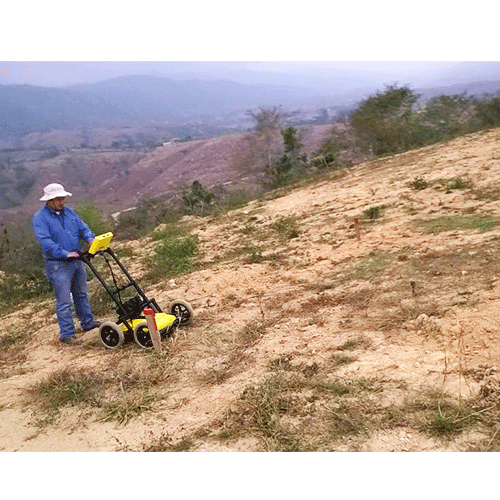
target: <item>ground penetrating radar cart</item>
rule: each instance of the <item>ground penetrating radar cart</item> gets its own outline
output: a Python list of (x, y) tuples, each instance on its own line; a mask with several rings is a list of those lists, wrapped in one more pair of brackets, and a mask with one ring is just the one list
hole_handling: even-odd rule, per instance
[[(154, 298), (149, 299), (109, 246), (114, 233), (109, 232), (97, 236), (89, 247), (88, 251), (80, 254), (79, 259), (87, 265), (102, 285), (117, 307), (115, 312), (119, 315), (116, 323), (109, 321), (103, 323), (99, 328), (99, 337), (106, 348), (115, 349), (120, 347), (126, 342), (135, 342), (144, 349), (153, 348), (153, 340), (150, 333), (145, 312), (154, 312), (154, 322), (161, 339), (168, 337), (177, 327), (187, 325), (194, 317), (193, 309), (188, 302), (178, 299), (170, 303), (168, 313), (162, 311)], [(94, 264), (93, 259), (98, 256), (102, 258), (108, 266), (113, 283), (113, 285), (107, 284), (101, 273)], [(125, 281), (119, 283), (115, 271), (121, 271), (121, 281), (125, 276)], [(122, 298), (125, 294), (128, 298)]]

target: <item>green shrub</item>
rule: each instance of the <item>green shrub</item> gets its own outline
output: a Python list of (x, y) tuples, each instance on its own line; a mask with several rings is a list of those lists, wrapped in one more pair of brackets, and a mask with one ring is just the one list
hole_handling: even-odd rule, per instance
[(409, 183), (410, 187), (415, 190), (422, 190), (426, 189), (429, 185), (427, 181), (423, 177), (417, 176), (414, 180)]
[(293, 216), (283, 216), (270, 226), (277, 232), (282, 239), (286, 241), (300, 236), (300, 229), (298, 224), (296, 220)]
[(365, 219), (373, 220), (379, 218), (382, 214), (383, 207), (381, 206), (373, 206), (363, 211), (362, 216)]
[(412, 108), (419, 96), (415, 94), (407, 87), (398, 88), (394, 86), (388, 86), (385, 91), (369, 98), (362, 102), (350, 117), (350, 123), (360, 141), (376, 155), (388, 154), (406, 150), (409, 146), (408, 133), (412, 117)]
[(75, 212), (83, 219), (90, 228), (96, 235), (102, 234), (112, 230), (112, 225), (110, 222), (106, 221), (104, 217), (99, 211), (92, 203), (88, 203), (80, 205), (74, 207)]
[(477, 117), (482, 127), (494, 127), (500, 125), (500, 97), (492, 97), (494, 98), (481, 100), (476, 103), (476, 111)]
[(417, 110), (416, 106), (419, 96), (415, 94), (407, 87), (388, 86), (384, 92), (379, 92), (363, 101), (351, 115), (350, 124), (361, 146), (371, 151), (377, 156), (404, 151), (450, 139), (486, 128), (500, 125), (500, 98), (496, 97), (478, 99), (464, 95), (440, 95), (431, 99), (426, 103), (420, 103)]
[(309, 161), (309, 165), (318, 169), (322, 170), (339, 166), (339, 152), (341, 148), (340, 139), (336, 136), (334, 136), (332, 131), (332, 135), (328, 137), (322, 142), (320, 147)]
[(165, 225), (158, 228), (151, 234), (151, 238), (155, 241), (158, 241), (166, 239), (175, 239), (186, 235), (186, 230), (183, 226), (179, 225)]
[(418, 115), (418, 122), (421, 127), (426, 130), (427, 138), (427, 142), (436, 142), (451, 139), (458, 136), (466, 134), (478, 129), (478, 125), (475, 118), (474, 105), (474, 99), (461, 95), (447, 96), (449, 95), (441, 95), (435, 97), (428, 102), (423, 112)]
[(138, 239), (146, 235), (160, 224), (167, 223), (175, 223), (182, 217), (183, 211), (180, 202), (175, 203), (175, 200), (159, 197), (157, 198), (144, 198), (140, 200), (137, 206), (133, 209), (125, 211), (119, 214), (118, 221), (116, 227), (116, 237), (127, 240)]
[(470, 187), (470, 182), (461, 178), (462, 177), (456, 177), (452, 179), (451, 179), (447, 182), (446, 187), (451, 190), (462, 189), (469, 189)]
[(153, 266), (154, 270), (154, 274), (160, 273), (164, 276), (173, 276), (188, 273), (194, 270), (196, 265), (195, 259), (198, 248), (198, 239), (197, 235), (191, 235), (187, 237), (179, 238), (170, 235), (163, 238), (155, 250), (155, 256)]
[(189, 189), (184, 189), (182, 193), (182, 199), (191, 214), (197, 214), (203, 217), (207, 210), (211, 209), (216, 200), (215, 194), (207, 190), (200, 182), (195, 180)]
[(281, 130), (281, 134), (283, 138), (283, 143), (284, 153), (275, 158), (269, 157), (268, 163), (265, 170), (268, 177), (270, 186), (274, 188), (282, 187), (294, 181), (306, 172), (307, 164), (307, 155), (300, 153), (303, 146), (301, 142), (299, 130), (294, 127), (286, 127)]
[(15, 231), (6, 229), (0, 237), (0, 314), (8, 313), (12, 308), (19, 306), (24, 301), (46, 296), (52, 289), (51, 285), (45, 274), (41, 250), (30, 227), (26, 225), (17, 227)]

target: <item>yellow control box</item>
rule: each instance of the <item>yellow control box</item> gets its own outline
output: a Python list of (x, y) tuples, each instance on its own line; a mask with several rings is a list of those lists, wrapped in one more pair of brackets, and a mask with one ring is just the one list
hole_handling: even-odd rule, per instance
[(111, 240), (113, 237), (113, 232), (108, 232), (103, 234), (102, 234), (95, 237), (88, 251), (89, 254), (93, 255), (108, 248)]

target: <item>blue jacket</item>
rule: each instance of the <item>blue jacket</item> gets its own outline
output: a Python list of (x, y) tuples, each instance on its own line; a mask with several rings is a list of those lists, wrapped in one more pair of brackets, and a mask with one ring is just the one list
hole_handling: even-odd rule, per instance
[(82, 239), (89, 243), (95, 236), (86, 223), (69, 207), (65, 207), (57, 214), (46, 205), (33, 216), (32, 223), (35, 235), (40, 245), (45, 260), (65, 260), (71, 251), (81, 251), (80, 240)]

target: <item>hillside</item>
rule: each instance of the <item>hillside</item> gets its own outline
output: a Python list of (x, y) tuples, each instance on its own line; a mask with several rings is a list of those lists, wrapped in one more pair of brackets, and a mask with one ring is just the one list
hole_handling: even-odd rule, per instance
[[(129, 343), (117, 351), (103, 349), (95, 332), (86, 333), (83, 346), (60, 346), (57, 340), (57, 325), (51, 300), (26, 305), (3, 318), (0, 390), (0, 451), (499, 451), (500, 351), (500, 128), (363, 164), (320, 181), (255, 201), (240, 209), (212, 219), (184, 218), (182, 226), (199, 239), (200, 268), (184, 276), (147, 283), (146, 292), (163, 305), (175, 298), (187, 299), (195, 308), (196, 321), (164, 342), (164, 352), (160, 355)], [(146, 257), (158, 242), (149, 239), (122, 248), (124, 262), (138, 279), (145, 281)], [(359, 240), (353, 222), (356, 217), (362, 222)], [(111, 310), (100, 319), (116, 320)]]
[[(62, 182), (72, 194), (71, 204), (92, 203), (105, 213), (109, 214), (135, 206), (140, 199), (161, 196), (169, 197), (178, 196), (183, 187), (190, 186), (195, 179), (208, 187), (224, 185), (226, 189), (255, 192), (262, 188), (262, 174), (267, 151), (266, 141), (254, 133), (248, 133), (227, 135), (220, 137), (165, 144), (149, 152), (78, 149), (65, 152), (53, 158), (26, 162), (26, 168), (33, 175), (34, 183), (29, 193), (24, 199), (21, 206), (11, 207), (6, 203), (0, 203), (0, 217), (4, 214), (5, 220), (20, 216), (27, 217), (40, 206), (39, 198), (44, 186), (51, 182)], [(310, 155), (320, 147), (322, 141), (329, 135), (332, 125), (300, 126), (304, 153)], [(283, 140), (278, 130), (271, 148), (279, 152), (283, 150)]]

